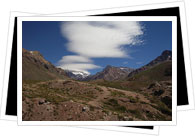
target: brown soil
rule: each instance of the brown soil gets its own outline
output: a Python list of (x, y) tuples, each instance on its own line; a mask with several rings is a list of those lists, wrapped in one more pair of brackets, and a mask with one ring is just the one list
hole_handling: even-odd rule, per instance
[[(57, 121), (108, 121), (116, 121), (123, 120), (127, 121), (136, 120), (171, 120), (171, 114), (170, 103), (171, 93), (170, 89), (171, 83), (165, 82), (161, 82), (157, 84), (152, 85), (148, 88), (144, 88), (142, 93), (132, 92), (134, 91), (129, 91), (108, 87), (70, 80), (54, 80), (50, 81), (41, 82), (33, 83), (23, 83), (23, 106), (22, 110), (23, 116), (23, 120), (39, 121), (43, 120), (48, 121), (56, 120)], [(168, 88), (166, 84), (170, 84)]]

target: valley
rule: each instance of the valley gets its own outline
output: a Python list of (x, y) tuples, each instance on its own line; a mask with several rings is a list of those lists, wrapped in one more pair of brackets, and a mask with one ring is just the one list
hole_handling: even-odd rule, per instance
[(23, 71), (22, 75), (23, 81), (22, 88), (23, 86), (22, 95), (22, 116), (24, 121), (167, 121), (172, 120), (172, 64), (171, 51), (165, 51), (159, 56), (146, 65), (136, 69), (121, 67), (108, 66), (100, 72), (94, 75), (89, 76), (79, 72), (73, 72), (64, 70), (56, 67), (45, 59), (39, 52), (33, 51), (28, 51), (23, 48)]

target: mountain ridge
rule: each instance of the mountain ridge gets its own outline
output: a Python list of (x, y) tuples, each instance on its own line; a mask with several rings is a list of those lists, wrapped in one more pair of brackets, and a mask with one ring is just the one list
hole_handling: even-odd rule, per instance
[(97, 72), (95, 75), (89, 76), (83, 80), (87, 81), (92, 80), (103, 79), (108, 81), (119, 80), (124, 79), (130, 72), (134, 70), (134, 69), (126, 67), (117, 67), (109, 65), (107, 65), (101, 72)]
[(154, 66), (155, 65), (159, 64), (166, 61), (171, 61), (172, 59), (172, 51), (168, 50), (164, 50), (161, 54), (161, 55), (157, 57), (153, 60), (151, 61), (147, 64), (137, 69), (136, 69), (130, 73), (129, 73), (128, 77), (130, 77), (135, 76), (133, 75), (140, 73), (138, 72), (144, 71)]
[(68, 78), (67, 73), (66, 75), (65, 71), (60, 68), (55, 67), (55, 66), (48, 61), (44, 59), (44, 58), (40, 52), (36, 51), (29, 51), (23, 48), (22, 51), (22, 76), (23, 80), (44, 80), (61, 79)]
[[(93, 75), (88, 75), (90, 74), (81, 71), (67, 70), (55, 67), (53, 64), (48, 61), (44, 59), (43, 55), (38, 51), (29, 51), (25, 49), (23, 49), (23, 66), (24, 64), (23, 77), (24, 79), (28, 79), (29, 75), (25, 73), (25, 71), (29, 71), (30, 68), (32, 73), (35, 73), (30, 76), (35, 78), (31, 78), (33, 79), (37, 79), (33, 75), (38, 75), (40, 74), (40, 76), (37, 80), (43, 80), (41, 79), (47, 80), (47, 79), (43, 77), (45, 76), (49, 79), (53, 79), (62, 78), (60, 79), (67, 78), (71, 78), (75, 80), (86, 81), (96, 80), (101, 79), (108, 81), (122, 80), (128, 77), (129, 78), (141, 72), (151, 68), (152, 67), (166, 61), (171, 61), (172, 59), (172, 51), (166, 50), (163, 51), (160, 56), (156, 57), (155, 59), (151, 61), (147, 64), (139, 68), (135, 69), (127, 67), (119, 67), (108, 65), (101, 71)], [(42, 72), (38, 72), (39, 74), (35, 74), (38, 71), (39, 68)], [(25, 68), (28, 67), (28, 69)]]

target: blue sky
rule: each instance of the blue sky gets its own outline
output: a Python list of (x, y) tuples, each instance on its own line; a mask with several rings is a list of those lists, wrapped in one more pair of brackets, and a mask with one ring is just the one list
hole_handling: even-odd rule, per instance
[[(92, 74), (102, 70), (106, 65), (118, 66), (136, 68), (140, 67), (146, 64), (161, 54), (165, 50), (172, 50), (172, 23), (168, 21), (150, 21), (140, 22), (136, 24), (130, 22), (125, 24), (111, 24), (103, 22), (102, 24), (96, 24), (84, 23), (76, 24), (73, 22), (66, 22), (44, 21), (23, 21), (23, 48), (34, 51), (39, 51), (43, 55), (45, 59), (49, 61), (53, 64), (60, 67), (65, 68), (68, 66), (72, 65), (73, 68), (78, 66), (74, 64), (80, 64), (84, 66), (90, 65), (91, 66), (83, 68), (81, 65), (82, 70), (86, 70)], [(77, 62), (69, 57), (68, 56), (74, 56), (79, 57)], [(104, 38), (108, 35), (113, 32), (114, 33), (112, 37)], [(109, 42), (108, 38), (115, 38)], [(129, 36), (131, 40), (127, 37)], [(105, 49), (109, 51), (105, 51)], [(116, 38), (121, 37), (118, 39)], [(61, 57), (66, 56), (63, 58)]]

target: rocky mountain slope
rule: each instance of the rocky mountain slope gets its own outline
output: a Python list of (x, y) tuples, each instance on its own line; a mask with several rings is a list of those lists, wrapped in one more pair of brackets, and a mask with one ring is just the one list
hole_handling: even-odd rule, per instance
[(29, 51), (25, 49), (22, 49), (22, 76), (23, 80), (35, 80), (39, 81), (44, 80), (61, 79), (68, 78), (68, 77), (65, 71), (59, 68), (57, 68), (52, 64), (46, 60), (44, 58), (40, 53), (41, 52), (35, 51)]
[(128, 74), (134, 70), (135, 69), (124, 67), (116, 67), (108, 65), (107, 67), (103, 69), (104, 70), (95, 74), (96, 75), (89, 76), (86, 78), (84, 79), (87, 81), (91, 80), (95, 80), (102, 79), (108, 81), (120, 80), (125, 78)]
[(140, 68), (136, 69), (130, 73), (129, 73), (128, 77), (131, 77), (136, 74), (142, 71), (144, 71), (156, 65), (166, 61), (171, 61), (172, 59), (172, 51), (166, 50), (164, 51), (163, 51), (161, 55), (156, 58), (144, 66), (143, 66)]
[(172, 51), (166, 50), (162, 52), (162, 54), (155, 59), (148, 63), (146, 66), (153, 66), (157, 64), (161, 63), (165, 61), (169, 61), (170, 60), (171, 62), (172, 58)]

